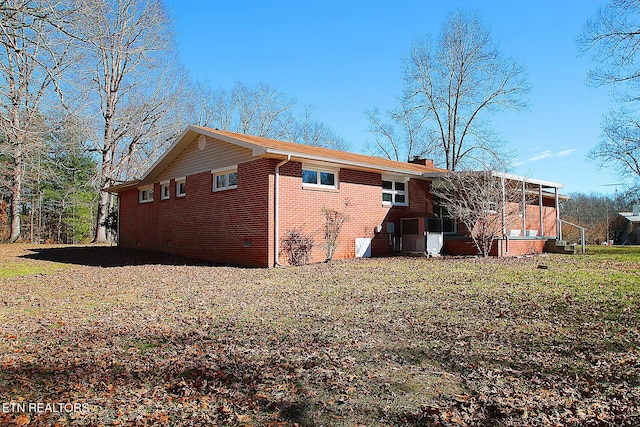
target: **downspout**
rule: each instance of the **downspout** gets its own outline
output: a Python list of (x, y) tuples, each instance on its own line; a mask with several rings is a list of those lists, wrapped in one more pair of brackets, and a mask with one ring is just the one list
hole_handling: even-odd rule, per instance
[(274, 185), (274, 266), (280, 266), (279, 259), (279, 185), (280, 167), (287, 163), (291, 160), (291, 156), (287, 154), (287, 159), (282, 161), (277, 164), (275, 168)]
[(117, 221), (116, 228), (117, 226), (116, 235), (116, 243), (117, 247), (120, 247), (120, 226), (121, 208), (120, 197), (118, 192), (117, 199), (118, 203), (117, 214)]

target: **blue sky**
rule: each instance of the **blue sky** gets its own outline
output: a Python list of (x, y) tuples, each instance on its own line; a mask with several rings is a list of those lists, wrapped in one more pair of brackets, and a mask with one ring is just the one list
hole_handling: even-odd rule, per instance
[(599, 168), (585, 158), (588, 152), (599, 140), (602, 115), (612, 108), (608, 88), (591, 88), (584, 84), (591, 57), (580, 55), (575, 41), (586, 21), (595, 14), (602, 1), (586, 0), (493, 1), (341, 0), (253, 0), (219, 1), (166, 0), (174, 22), (180, 57), (194, 79), (207, 82), (214, 88), (231, 88), (238, 80), (250, 85), (263, 82), (296, 99), (300, 106), (311, 105), (316, 118), (325, 123), (349, 142), (351, 151), (364, 152), (366, 142), (373, 140), (364, 111), (377, 106), (382, 112), (394, 107), (395, 99), (402, 90), (402, 59), (409, 51), (415, 35), (437, 35), (448, 14), (456, 8), (478, 11), (505, 55), (516, 58), (527, 70), (532, 89), (529, 96), (529, 111), (498, 114), (492, 120), (495, 129), (519, 154), (513, 169), (514, 173), (565, 184), (563, 192), (610, 193), (621, 180), (611, 171)]

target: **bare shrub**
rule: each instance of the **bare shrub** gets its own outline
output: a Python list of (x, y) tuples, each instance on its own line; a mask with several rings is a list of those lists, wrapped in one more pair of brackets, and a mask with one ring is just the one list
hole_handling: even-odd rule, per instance
[(281, 243), (282, 251), (287, 254), (288, 262), (291, 265), (298, 266), (308, 264), (311, 258), (311, 252), (315, 244), (313, 237), (304, 235), (302, 231), (298, 228), (294, 228), (285, 232)]
[(325, 248), (326, 260), (327, 262), (332, 260), (338, 245), (338, 240), (343, 224), (349, 219), (345, 212), (351, 203), (349, 199), (344, 201), (344, 207), (342, 211), (339, 211), (334, 209), (322, 208), (322, 212), (325, 218), (324, 229)]

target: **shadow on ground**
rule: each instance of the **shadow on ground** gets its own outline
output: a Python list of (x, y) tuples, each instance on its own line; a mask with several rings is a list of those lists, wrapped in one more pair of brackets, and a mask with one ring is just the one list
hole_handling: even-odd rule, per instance
[(23, 258), (79, 265), (103, 267), (117, 267), (143, 265), (172, 265), (205, 266), (214, 265), (209, 262), (187, 258), (160, 252), (126, 249), (117, 247), (101, 246), (74, 246), (70, 247), (36, 248), (29, 249), (32, 253), (20, 256)]

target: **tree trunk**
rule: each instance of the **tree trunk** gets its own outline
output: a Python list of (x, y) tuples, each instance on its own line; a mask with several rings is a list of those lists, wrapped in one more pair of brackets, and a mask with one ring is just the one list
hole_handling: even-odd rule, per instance
[(101, 184), (96, 217), (96, 231), (94, 239), (92, 243), (108, 243), (107, 230), (105, 223), (110, 206), (110, 199), (109, 194), (105, 189), (109, 187), (113, 182), (112, 172), (114, 150), (112, 117), (113, 115), (113, 106), (115, 103), (115, 94), (112, 93), (107, 102), (107, 112), (105, 116), (105, 120), (104, 141), (102, 155), (102, 161), (100, 166), (101, 180)]
[(16, 142), (14, 149), (14, 161), (13, 180), (11, 192), (11, 223), (10, 242), (13, 243), (19, 240), (21, 231), (20, 217), (21, 203), (22, 171), (22, 157), (19, 143)]
[(17, 107), (18, 103), (14, 101), (14, 107), (11, 112), (12, 118), (12, 124), (14, 128), (12, 140), (13, 150), (13, 171), (11, 193), (11, 219), (10, 242), (13, 243), (20, 239), (21, 229), (20, 213), (21, 209), (22, 174), (23, 158), (22, 147), (23, 149), (21, 135), (17, 133), (20, 129), (19, 112)]
[(94, 239), (92, 243), (106, 243), (108, 242), (106, 229), (105, 222), (109, 208), (109, 193), (103, 190), (108, 185), (103, 177), (103, 186), (100, 192), (98, 203), (96, 219), (96, 231)]
[(109, 194), (105, 189), (109, 187), (113, 182), (111, 175), (112, 171), (112, 159), (111, 150), (105, 150), (103, 153), (103, 157), (101, 165), (101, 184), (96, 216), (96, 230), (94, 239), (92, 243), (108, 243), (107, 230), (105, 223), (110, 207), (110, 198)]

